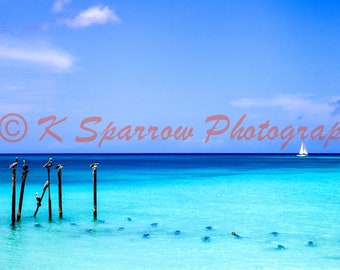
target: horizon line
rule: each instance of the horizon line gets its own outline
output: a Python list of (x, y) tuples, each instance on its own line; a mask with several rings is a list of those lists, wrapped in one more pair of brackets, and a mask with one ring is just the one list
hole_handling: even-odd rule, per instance
[[(248, 152), (250, 153), (244, 152), (133, 152), (129, 153), (121, 152), (114, 153), (110, 152), (99, 153), (91, 152), (81, 153), (83, 152), (77, 152), (73, 153), (69, 152), (64, 152), (50, 153), (46, 152), (40, 153), (23, 152), (21, 153), (0, 153), (0, 155), (293, 155), (297, 156), (297, 153), (288, 153), (266, 152)], [(340, 155), (340, 153), (309, 153), (308, 156), (327, 155)]]

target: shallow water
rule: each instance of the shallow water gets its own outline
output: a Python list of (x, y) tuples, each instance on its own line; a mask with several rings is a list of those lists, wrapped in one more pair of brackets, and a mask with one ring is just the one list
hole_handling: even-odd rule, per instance
[[(26, 183), (22, 219), (15, 227), (11, 228), (11, 172), (7, 167), (16, 157), (12, 155), (0, 155), (0, 202), (2, 206), (0, 213), (0, 269), (30, 269), (38, 267), (53, 269), (266, 269), (340, 269), (340, 156), (311, 156), (304, 158), (286, 155), (53, 155), (55, 165), (59, 162), (66, 164), (62, 172), (63, 188), (63, 220), (58, 219), (57, 171), (53, 168), (51, 172), (51, 195), (53, 210), (53, 221), (48, 222), (47, 193), (35, 219), (33, 215), (36, 206), (35, 191), (40, 193), (47, 178), (47, 172), (42, 166), (50, 157), (45, 155), (21, 155), (19, 159), (26, 159), (30, 167)], [(100, 162), (97, 172), (98, 184), (98, 220), (93, 220), (93, 197), (92, 170), (88, 165), (94, 161)], [(20, 165), (17, 170), (17, 202), (19, 198), (22, 170)], [(234, 231), (240, 234), (240, 239), (230, 235)], [(310, 240), (314, 245), (307, 245)]]

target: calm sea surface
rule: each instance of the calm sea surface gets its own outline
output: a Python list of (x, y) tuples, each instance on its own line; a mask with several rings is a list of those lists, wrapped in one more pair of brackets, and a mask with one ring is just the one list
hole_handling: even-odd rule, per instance
[[(0, 269), (340, 269), (340, 155), (299, 157), (292, 155), (69, 155), (32, 155), (24, 154), (19, 156), (19, 164), (16, 171), (16, 210), (18, 205), (21, 184), (22, 160), (26, 159), (29, 166), (25, 189), (21, 221), (11, 228), (12, 190), (12, 172), (8, 167), (15, 159), (15, 155), (0, 155)], [(42, 168), (50, 156), (53, 160), (51, 179), (52, 223), (48, 217), (48, 196), (46, 192), (37, 216), (33, 217), (36, 206), (35, 192), (41, 195), (44, 184), (47, 179), (47, 169)], [(98, 162), (97, 183), (98, 219), (93, 219), (93, 174), (89, 165), (94, 161)], [(58, 218), (58, 196), (57, 173), (55, 166), (63, 162), (62, 179), (63, 219)], [(240, 237), (232, 236), (235, 231)]]

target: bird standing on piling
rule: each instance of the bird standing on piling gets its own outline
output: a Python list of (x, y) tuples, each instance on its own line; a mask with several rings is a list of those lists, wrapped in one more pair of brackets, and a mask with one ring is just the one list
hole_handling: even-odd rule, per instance
[(25, 159), (24, 161), (23, 159), (23, 167), (22, 167), (24, 171), (28, 172), (26, 171), (28, 171), (28, 166)]
[(41, 200), (42, 200), (40, 196), (39, 197), (38, 192), (36, 192), (36, 196), (37, 204), (40, 204)]
[(48, 169), (52, 167), (52, 158), (49, 158), (48, 162), (44, 164), (43, 168), (48, 168)]
[(9, 165), (9, 168), (13, 170), (15, 170), (18, 163), (18, 157), (16, 157), (16, 161)]
[(100, 163), (94, 162), (91, 164), (90, 163), (90, 167), (94, 170), (96, 169), (99, 164)]
[(39, 196), (37, 191), (36, 196), (37, 203), (37, 207), (38, 209), (41, 205), (42, 197)]
[(58, 164), (56, 167), (56, 168), (58, 171), (62, 169), (65, 165), (63, 164)]

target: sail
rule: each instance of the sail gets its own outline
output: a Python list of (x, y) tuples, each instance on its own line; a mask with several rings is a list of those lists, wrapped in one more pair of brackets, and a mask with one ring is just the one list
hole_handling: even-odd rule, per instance
[(304, 156), (308, 155), (308, 152), (306, 147), (304, 143), (305, 142), (302, 142), (298, 156), (299, 155), (300, 156)]

